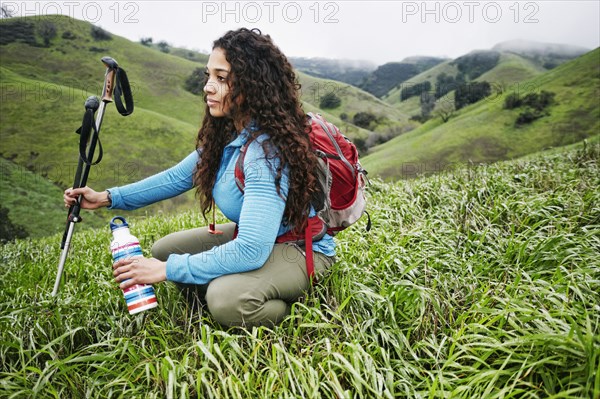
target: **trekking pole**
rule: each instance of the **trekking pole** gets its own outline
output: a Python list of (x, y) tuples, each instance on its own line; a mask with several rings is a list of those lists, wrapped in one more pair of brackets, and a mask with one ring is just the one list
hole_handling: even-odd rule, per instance
[[(102, 61), (106, 67), (102, 98), (101, 102), (96, 96), (89, 97), (85, 103), (85, 111), (82, 125), (77, 131), (80, 135), (78, 166), (76, 170), (73, 188), (78, 188), (86, 186), (91, 166), (98, 164), (101, 160), (103, 153), (101, 144), (99, 140), (99, 135), (105, 111), (106, 105), (112, 101), (114, 92), (116, 106), (121, 115), (126, 116), (133, 112), (133, 101), (129, 84), (125, 71), (119, 67), (116, 61), (109, 57), (103, 57)], [(66, 226), (61, 243), (61, 252), (56, 279), (52, 293), (54, 297), (58, 292), (75, 225), (83, 220), (80, 216), (82, 194), (77, 199), (76, 203), (69, 208)], [(95, 149), (99, 144), (99, 154), (97, 160), (93, 161)], [(126, 104), (124, 107), (121, 98), (123, 94)], [(94, 113), (98, 112), (94, 123)]]

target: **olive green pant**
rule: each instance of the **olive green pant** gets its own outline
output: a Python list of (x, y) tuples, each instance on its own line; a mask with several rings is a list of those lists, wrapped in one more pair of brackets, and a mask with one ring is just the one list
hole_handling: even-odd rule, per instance
[[(303, 248), (292, 243), (274, 244), (272, 252), (264, 265), (258, 269), (252, 271), (221, 276), (204, 285), (177, 284), (188, 301), (193, 305), (200, 303), (205, 304), (216, 321), (225, 326), (243, 326), (248, 327), (261, 325), (272, 326), (283, 320), (290, 312), (290, 305), (299, 299), (310, 287)], [(197, 254), (232, 240), (235, 228), (235, 222), (217, 226), (224, 234), (210, 234), (207, 227), (199, 228), (172, 233), (158, 240), (152, 247), (152, 256), (165, 262), (170, 254)], [(316, 277), (322, 276), (335, 260), (319, 252), (314, 252), (314, 264)]]

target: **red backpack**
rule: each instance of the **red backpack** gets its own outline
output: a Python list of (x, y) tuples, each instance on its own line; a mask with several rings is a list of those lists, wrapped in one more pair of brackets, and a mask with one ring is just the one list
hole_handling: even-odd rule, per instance
[[(290, 242), (294, 241), (305, 245), (307, 274), (311, 280), (314, 276), (314, 266), (312, 246), (312, 242), (321, 239), (326, 233), (333, 235), (355, 223), (366, 211), (366, 199), (364, 193), (367, 172), (362, 167), (359, 161), (357, 148), (349, 139), (344, 136), (336, 126), (328, 122), (319, 114), (308, 113), (311, 125), (310, 139), (315, 153), (319, 159), (319, 176), (323, 195), (311, 202), (318, 215), (310, 218), (304, 235), (300, 236), (290, 232), (277, 237), (276, 243)], [(247, 147), (250, 142), (241, 147), (240, 154), (235, 169), (235, 178), (239, 189), (244, 192), (244, 179), (243, 164)], [(369, 217), (366, 229), (370, 230), (371, 222)]]

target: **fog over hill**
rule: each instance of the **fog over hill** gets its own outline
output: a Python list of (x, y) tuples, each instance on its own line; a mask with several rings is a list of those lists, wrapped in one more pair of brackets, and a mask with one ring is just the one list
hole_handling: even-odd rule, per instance
[(342, 82), (351, 84), (356, 86), (360, 82), (370, 73), (376, 69), (377, 65), (371, 61), (363, 60), (335, 59), (320, 58), (290, 57), (289, 59), (293, 66), (300, 71), (304, 72), (313, 76), (318, 77), (336, 80)]
[(549, 55), (551, 54), (565, 57), (574, 58), (592, 50), (587, 48), (568, 44), (539, 42), (519, 39), (516, 39), (499, 43), (492, 47), (492, 50), (512, 52), (523, 55)]
[(313, 57), (309, 58), (305, 57), (289, 57), (290, 62), (297, 67), (303, 67), (320, 65), (321, 66), (328, 66), (337, 68), (342, 71), (346, 71), (356, 69), (369, 71), (377, 68), (377, 64), (371, 61), (355, 59), (354, 60), (348, 59), (334, 59), (319, 57)]

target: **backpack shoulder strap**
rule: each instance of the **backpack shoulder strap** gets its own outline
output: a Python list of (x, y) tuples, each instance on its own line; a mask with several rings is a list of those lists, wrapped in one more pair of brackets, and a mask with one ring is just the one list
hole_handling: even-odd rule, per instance
[(234, 174), (235, 181), (238, 188), (243, 194), (245, 187), (245, 177), (243, 168), (244, 164), (245, 157), (247, 149), (251, 142), (252, 141), (248, 141), (240, 148), (240, 152), (239, 156), (235, 165)]

